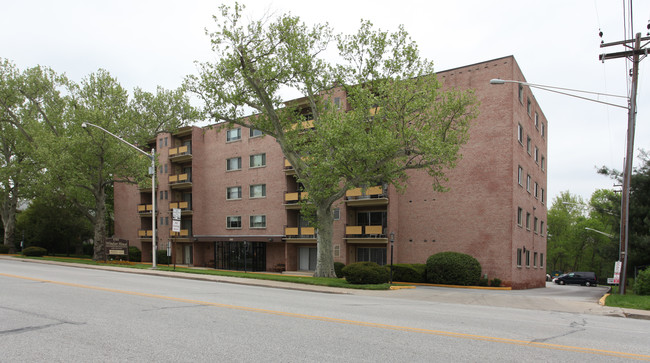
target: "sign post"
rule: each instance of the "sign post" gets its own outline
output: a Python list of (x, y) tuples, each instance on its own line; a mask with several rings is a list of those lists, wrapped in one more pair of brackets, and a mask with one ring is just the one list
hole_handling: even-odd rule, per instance
[[(172, 211), (172, 232), (179, 233), (181, 230), (181, 209), (179, 208), (173, 208)], [(169, 247), (168, 256), (172, 256), (173, 247)], [(175, 272), (176, 263), (176, 259), (172, 257), (174, 261), (174, 270)], [(174, 239), (175, 241), (175, 236)]]

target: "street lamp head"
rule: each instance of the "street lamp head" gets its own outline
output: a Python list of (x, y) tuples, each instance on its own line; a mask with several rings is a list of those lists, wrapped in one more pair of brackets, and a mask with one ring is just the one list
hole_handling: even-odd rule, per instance
[(502, 84), (507, 83), (504, 80), (500, 79), (491, 79), (490, 82), (490, 84)]

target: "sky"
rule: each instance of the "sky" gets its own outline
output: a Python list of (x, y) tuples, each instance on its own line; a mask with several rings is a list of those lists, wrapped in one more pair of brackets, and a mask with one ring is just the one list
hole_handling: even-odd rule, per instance
[[(336, 32), (353, 33), (358, 29), (361, 19), (368, 20), (383, 30), (395, 31), (401, 23), (420, 47), (421, 56), (434, 61), (437, 72), (510, 55), (515, 57), (528, 82), (538, 84), (626, 96), (629, 88), (628, 64), (623, 58), (599, 62), (599, 54), (624, 51), (622, 46), (601, 48), (600, 30), (605, 44), (629, 38), (623, 8), (629, 1), (597, 0), (509, 0), (349, 1), (331, 0), (326, 2), (241, 0), (247, 8), (246, 16), (254, 20), (269, 13), (298, 15), (308, 24), (328, 22)], [(0, 57), (9, 59), (21, 70), (38, 65), (47, 66), (77, 82), (101, 68), (106, 69), (128, 90), (138, 87), (153, 93), (159, 85), (170, 90), (180, 86), (186, 75), (198, 73), (195, 62), (215, 61), (205, 29), (215, 30), (213, 15), (218, 13), (219, 1), (123, 0), (100, 1), (88, 0), (0, 0)], [(568, 191), (587, 200), (596, 189), (614, 189), (614, 181), (596, 173), (597, 168), (602, 166), (622, 170), (626, 148), (627, 110), (534, 89), (533, 93), (548, 121), (548, 195), (551, 203), (560, 192)], [(636, 159), (640, 149), (650, 150), (650, 59), (640, 62), (635, 150)], [(650, 17), (650, 1), (633, 1), (633, 33), (647, 34)], [(597, 96), (601, 101), (626, 104), (625, 99)]]

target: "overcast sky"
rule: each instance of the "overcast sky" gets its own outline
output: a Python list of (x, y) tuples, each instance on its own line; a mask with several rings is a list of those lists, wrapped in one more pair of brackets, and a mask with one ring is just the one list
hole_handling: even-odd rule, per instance
[[(422, 56), (434, 61), (437, 72), (514, 54), (528, 82), (554, 86), (623, 95), (629, 91), (625, 60), (620, 59), (601, 62), (597, 58), (600, 53), (623, 51), (621, 46), (600, 49), (598, 33), (601, 28), (606, 43), (630, 38), (624, 31), (623, 1), (601, 0), (487, 1), (483, 0), (427, 1), (280, 1), (242, 1), (253, 19), (267, 12), (290, 12), (308, 23), (327, 22), (338, 32), (353, 33), (363, 17), (384, 30), (394, 30), (402, 23), (420, 47)], [(87, 75), (101, 68), (108, 70), (128, 90), (139, 87), (152, 92), (159, 85), (169, 89), (178, 87), (186, 75), (196, 73), (195, 61), (214, 60), (204, 28), (214, 29), (212, 17), (218, 10), (219, 1), (119, 0), (103, 1), (81, 0), (0, 0), (0, 57), (11, 59), (21, 70), (38, 64), (48, 66), (78, 82)], [(551, 202), (561, 191), (569, 191), (587, 200), (597, 188), (613, 189), (613, 181), (596, 173), (596, 167), (604, 165), (621, 171), (623, 164), (627, 118), (626, 110), (533, 89), (534, 94), (548, 120), (548, 195)], [(638, 108), (635, 149), (650, 150), (650, 59), (641, 62), (638, 95)], [(650, 0), (634, 2), (634, 31), (646, 36), (650, 12)], [(600, 98), (605, 101), (620, 102), (619, 98)]]

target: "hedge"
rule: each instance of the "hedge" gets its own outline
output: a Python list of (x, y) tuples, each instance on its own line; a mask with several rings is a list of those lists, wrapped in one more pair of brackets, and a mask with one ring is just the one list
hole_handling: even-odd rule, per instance
[(426, 266), (427, 276), (427, 281), (431, 283), (470, 286), (478, 285), (481, 278), (481, 267), (479, 262), (473, 257), (466, 254), (455, 252), (443, 252), (430, 256), (427, 260)]
[(389, 271), (383, 266), (381, 266), (373, 262), (358, 262), (345, 266), (342, 270), (343, 274), (348, 282), (352, 284), (379, 284), (388, 282), (389, 278)]

